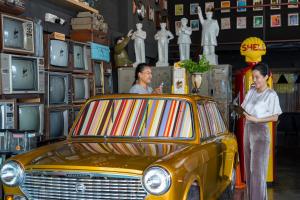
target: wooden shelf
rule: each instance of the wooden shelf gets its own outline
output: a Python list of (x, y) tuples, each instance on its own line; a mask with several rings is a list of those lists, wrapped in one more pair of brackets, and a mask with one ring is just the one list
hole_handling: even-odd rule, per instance
[(91, 7), (86, 5), (81, 2), (74, 0), (48, 0), (51, 2), (55, 4), (55, 5), (59, 5), (63, 7), (69, 8), (76, 11), (80, 12), (81, 11), (86, 11), (99, 14), (99, 11)]

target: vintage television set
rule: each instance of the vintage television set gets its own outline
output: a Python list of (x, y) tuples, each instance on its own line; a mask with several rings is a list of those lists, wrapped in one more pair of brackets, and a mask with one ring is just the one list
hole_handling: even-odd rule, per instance
[(45, 116), (46, 122), (45, 120), (46, 126), (46, 139), (50, 139), (50, 140), (54, 139), (58, 139), (66, 137), (68, 134), (69, 129), (71, 124), (70, 121), (72, 118), (71, 113), (72, 115), (72, 107), (68, 106), (63, 106), (59, 107), (47, 107), (46, 109)]
[(1, 87), (0, 94), (25, 94), (40, 93), (44, 93), (45, 89), (44, 84), (44, 59), (40, 57), (36, 57), (16, 55), (10, 54), (1, 53), (0, 56), (1, 78), (1, 83), (0, 81)]
[(0, 100), (0, 129), (16, 129), (17, 127), (17, 117), (16, 100), (14, 99), (9, 99), (5, 100)]
[(37, 133), (41, 135), (43, 135), (44, 131), (44, 105), (42, 104), (26, 103), (23, 104), (19, 104), (17, 105), (18, 109), (18, 130), (23, 131), (34, 131)]
[(72, 75), (72, 82), (73, 88), (72, 86), (73, 92), (73, 103), (84, 103), (90, 96), (90, 90), (91, 80), (89, 76), (87, 75)]
[(77, 119), (76, 118), (78, 115), (80, 111), (82, 106), (84, 105), (82, 104), (80, 105), (73, 105), (72, 108), (72, 123), (75, 123), (73, 122)]
[(46, 96), (45, 100), (47, 105), (66, 105), (70, 103), (71, 103), (71, 82), (70, 84), (71, 78), (69, 73), (53, 72), (46, 72), (46, 85), (47, 83), (46, 92)]
[(81, 73), (91, 73), (92, 71), (91, 67), (92, 63), (91, 56), (91, 48), (89, 44), (72, 41), (70, 43), (70, 51), (71, 61), (73, 69), (74, 72)]
[(95, 61), (93, 63), (93, 72), (95, 84), (95, 93), (98, 94), (103, 94), (104, 92), (104, 66), (103, 68), (104, 63), (103, 62)]
[(0, 41), (1, 47), (0, 47), (2, 52), (11, 53), (26, 54), (30, 55), (34, 54), (34, 33), (33, 29), (34, 25), (32, 20), (17, 17), (1, 13), (0, 16), (1, 20), (0, 27), (0, 31), (1, 37)]
[(67, 40), (61, 40), (55, 39), (50, 35), (45, 33), (44, 38), (44, 46), (45, 64), (45, 68), (49, 70), (60, 71), (70, 71), (72, 70), (70, 62), (69, 49), (69, 41)]

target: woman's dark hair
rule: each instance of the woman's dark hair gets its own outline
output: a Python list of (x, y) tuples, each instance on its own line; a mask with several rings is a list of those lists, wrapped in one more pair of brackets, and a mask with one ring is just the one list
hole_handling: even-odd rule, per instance
[(141, 63), (136, 67), (135, 74), (135, 82), (134, 80), (133, 84), (134, 86), (137, 82), (139, 78), (138, 75), (138, 74), (144, 71), (145, 68), (149, 67), (151, 66), (149, 66), (145, 63)]
[(264, 63), (260, 63), (256, 64), (253, 68), (252, 71), (256, 70), (260, 72), (264, 77), (268, 75), (269, 77), (270, 75), (270, 73), (268, 65)]

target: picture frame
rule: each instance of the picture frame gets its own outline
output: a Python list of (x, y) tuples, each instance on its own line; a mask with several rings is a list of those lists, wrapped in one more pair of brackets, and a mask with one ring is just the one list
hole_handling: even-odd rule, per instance
[(239, 29), (246, 29), (247, 27), (247, 18), (245, 17), (237, 17), (236, 20), (237, 20), (236, 23), (236, 28)]
[(182, 4), (176, 4), (175, 7), (175, 16), (182, 16), (184, 13), (184, 5)]
[(200, 27), (199, 20), (197, 19), (193, 20), (190, 20), (190, 25), (192, 29), (192, 31), (199, 31), (200, 28), (198, 27)]
[(299, 26), (299, 13), (289, 13), (288, 16), (288, 26)]
[(264, 20), (263, 16), (253, 16), (253, 28), (263, 28), (264, 24)]
[(215, 6), (214, 7), (214, 2), (205, 2), (205, 12), (209, 10), (214, 10)]
[(181, 26), (181, 21), (175, 21), (175, 32), (177, 36), (179, 31), (179, 30)]
[(149, 6), (148, 13), (148, 17), (149, 21), (154, 21), (155, 19), (155, 11), (153, 7)]
[(261, 11), (265, 8), (262, 7), (258, 7), (256, 6), (263, 5), (263, 0), (253, 0), (253, 4), (254, 8), (253, 6), (253, 11)]
[(277, 4), (280, 4), (281, 2), (281, 0), (270, 0), (271, 2), (270, 3), (271, 5), (270, 9), (273, 10), (280, 10), (281, 8), (281, 6)]
[(248, 9), (243, 7), (246, 6), (247, 6), (247, 1), (245, 0), (238, 0), (237, 3), (237, 12), (246, 12), (247, 10)]
[[(298, 2), (298, 0), (288, 0), (288, 4), (289, 2), (288, 8), (298, 8), (299, 7)], [(290, 5), (291, 4), (293, 5)]]
[(221, 18), (221, 30), (230, 30), (231, 28), (231, 21), (230, 17), (226, 17), (228, 18)]
[(270, 20), (271, 24), (271, 28), (281, 27), (282, 26), (281, 21), (281, 14), (277, 14), (269, 16), (271, 17), (271, 22)]
[[(229, 13), (230, 12), (231, 2), (229, 1), (221, 1), (221, 13)], [(226, 9), (227, 8), (229, 9)]]
[(199, 3), (191, 3), (190, 6), (190, 15), (197, 15), (198, 13), (198, 9)]

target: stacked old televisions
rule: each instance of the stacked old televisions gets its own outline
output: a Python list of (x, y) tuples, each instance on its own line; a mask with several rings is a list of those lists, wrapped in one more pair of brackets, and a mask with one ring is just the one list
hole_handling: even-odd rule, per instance
[[(31, 140), (30, 138), (35, 138), (41, 136), (44, 131), (44, 104), (42, 103), (44, 91), (44, 58), (40, 55), (35, 54), (35, 24), (32, 20), (13, 16), (8, 14), (0, 13), (0, 37), (0, 68), (1, 72), (0, 77), (0, 93), (1, 97), (0, 106), (0, 138), (3, 139), (10, 133), (10, 139), (6, 138), (6, 141), (11, 141), (5, 146), (1, 145), (1, 150), (9, 150), (9, 146), (17, 143), (21, 144), (16, 147), (15, 151), (22, 151), (26, 145), (26, 141)], [(14, 148), (10, 148), (13, 152)]]
[(46, 107), (45, 111), (46, 133), (46, 138), (51, 140), (54, 139), (64, 138), (68, 133), (70, 127), (75, 118), (75, 115), (83, 104), (90, 96), (94, 95), (92, 74), (91, 51), (90, 44), (73, 41), (68, 39), (54, 38), (53, 35), (45, 34), (44, 37), (45, 59), (46, 81), (46, 95), (45, 99)]

